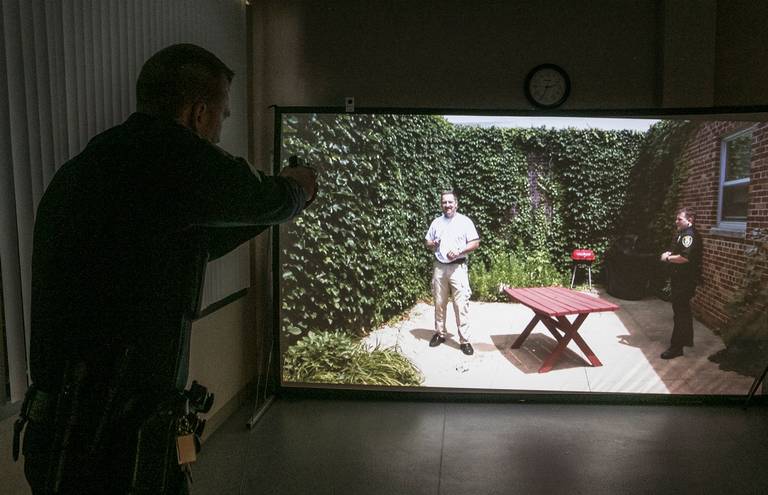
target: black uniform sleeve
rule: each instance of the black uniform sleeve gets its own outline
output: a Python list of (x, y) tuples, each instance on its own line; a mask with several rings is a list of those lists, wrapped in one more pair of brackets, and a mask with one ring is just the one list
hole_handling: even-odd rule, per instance
[(120, 170), (125, 170), (113, 180), (122, 184), (118, 191), (128, 190), (138, 192), (116, 200), (134, 232), (133, 237), (152, 239), (188, 229), (206, 231), (212, 258), (220, 256), (264, 230), (269, 226), (289, 221), (303, 210), (307, 200), (305, 192), (298, 182), (290, 178), (266, 175), (252, 169), (246, 160), (233, 156), (174, 122), (135, 113), (120, 130), (126, 135), (117, 139), (119, 146), (111, 145), (104, 153), (115, 155), (118, 164), (126, 164)]
[(688, 230), (681, 232), (680, 237), (679, 244), (677, 248), (678, 254), (691, 261), (693, 256), (699, 249), (698, 243), (700, 242), (696, 235), (691, 231)]
[(252, 169), (246, 160), (233, 156), (218, 148), (190, 134), (176, 151), (168, 150), (170, 165), (174, 170), (169, 173), (169, 184), (165, 187), (174, 197), (171, 208), (175, 209), (180, 228), (199, 227), (225, 228), (232, 227), (263, 227), (288, 221), (301, 212), (307, 199), (303, 188), (293, 179), (276, 176), (268, 176)]
[(301, 212), (307, 199), (303, 189), (295, 180), (277, 176), (267, 176), (252, 169), (244, 159), (234, 157), (211, 145), (198, 157), (188, 179), (188, 204), (191, 215), (190, 222), (193, 226), (218, 227), (266, 226), (290, 220)]

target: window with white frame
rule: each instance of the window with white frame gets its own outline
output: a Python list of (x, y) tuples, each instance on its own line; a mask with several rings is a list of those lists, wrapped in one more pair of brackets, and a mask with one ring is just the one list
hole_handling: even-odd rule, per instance
[(718, 217), (719, 225), (722, 227), (743, 230), (746, 226), (749, 194), (750, 172), (752, 149), (752, 129), (746, 129), (723, 139), (721, 149), (721, 164)]

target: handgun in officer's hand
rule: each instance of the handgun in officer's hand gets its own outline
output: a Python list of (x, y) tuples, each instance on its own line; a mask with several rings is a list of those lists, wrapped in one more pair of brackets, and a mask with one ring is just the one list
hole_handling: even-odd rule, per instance
[(309, 198), (305, 204), (305, 208), (309, 206), (314, 200), (317, 194), (317, 175), (315, 169), (306, 165), (303, 159), (293, 154), (289, 159), (289, 165), (280, 172), (280, 176), (292, 178), (298, 182), (304, 190), (308, 198)]

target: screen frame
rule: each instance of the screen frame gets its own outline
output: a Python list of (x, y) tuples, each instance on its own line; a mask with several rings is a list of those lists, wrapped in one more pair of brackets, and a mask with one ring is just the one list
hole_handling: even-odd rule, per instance
[[(744, 395), (722, 394), (676, 394), (522, 390), (500, 390), (420, 387), (416, 388), (367, 385), (317, 384), (300, 383), (287, 385), (282, 379), (282, 358), (280, 346), (281, 318), (281, 302), (280, 226), (275, 224), (272, 228), (271, 261), (272, 338), (270, 354), (277, 357), (268, 368), (268, 380), (274, 384), (275, 393), (278, 397), (359, 400), (390, 400), (547, 403), (615, 404), (739, 404), (746, 400), (759, 404), (768, 404), (768, 395), (749, 396), (749, 390)], [(765, 120), (768, 116), (768, 103), (758, 105), (660, 108), (584, 109), (486, 109), (413, 107), (358, 107), (349, 112), (345, 106), (270, 106), (274, 113), (273, 140), (273, 175), (280, 173), (282, 159), (282, 119), (285, 114), (345, 114), (354, 115), (377, 114), (408, 115), (457, 115), (512, 117), (555, 117), (664, 119), (669, 118), (696, 120), (715, 117), (736, 120)]]

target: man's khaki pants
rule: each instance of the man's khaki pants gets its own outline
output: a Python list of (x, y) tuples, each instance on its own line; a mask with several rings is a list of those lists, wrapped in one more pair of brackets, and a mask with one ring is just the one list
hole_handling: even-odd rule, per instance
[(446, 324), (445, 320), (448, 301), (452, 300), (459, 335), (460, 343), (470, 342), (470, 329), (468, 321), (469, 301), (471, 294), (468, 276), (468, 267), (466, 263), (454, 264), (443, 264), (436, 261), (434, 265), (432, 284), (432, 291), (435, 304), (435, 332), (446, 338)]

